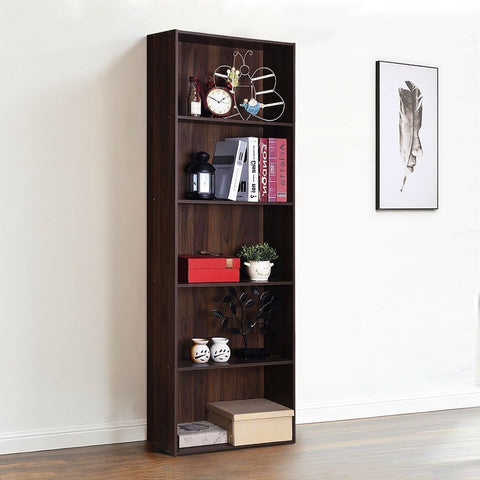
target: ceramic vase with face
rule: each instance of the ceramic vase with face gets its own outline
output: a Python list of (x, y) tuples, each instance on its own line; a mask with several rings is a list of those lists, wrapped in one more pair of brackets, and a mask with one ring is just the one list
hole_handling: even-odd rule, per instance
[(230, 357), (230, 349), (227, 344), (229, 340), (228, 338), (218, 337), (214, 337), (211, 339), (213, 343), (210, 349), (210, 356), (213, 361), (222, 363), (228, 361)]
[(271, 268), (274, 264), (269, 261), (251, 261), (247, 262), (244, 262), (244, 264), (247, 268), (247, 270), (250, 280), (255, 281), (267, 281), (271, 273)]
[(207, 345), (208, 341), (207, 339), (197, 338), (192, 338), (193, 345), (190, 350), (190, 354), (191, 360), (195, 363), (204, 364), (202, 363), (207, 363), (210, 358), (210, 350)]

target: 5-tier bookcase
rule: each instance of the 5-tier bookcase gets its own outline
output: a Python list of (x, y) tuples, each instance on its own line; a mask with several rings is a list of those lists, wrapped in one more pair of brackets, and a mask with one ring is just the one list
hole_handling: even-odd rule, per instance
[[(290, 408), (295, 409), (295, 288), (294, 247), (295, 89), (295, 44), (239, 38), (173, 30), (147, 36), (148, 189), (147, 194), (148, 236), (148, 359), (147, 429), (149, 441), (159, 450), (175, 455), (241, 448), (227, 444), (178, 449), (177, 423), (206, 420), (206, 403), (264, 397)], [(220, 306), (229, 285), (222, 283), (185, 284), (178, 281), (177, 260), (179, 254), (194, 254), (201, 250), (220, 252), (231, 256), (243, 244), (254, 244), (268, 241), (280, 254), (267, 283), (252, 282), (242, 276), (241, 282), (230, 285), (240, 292), (255, 286), (258, 290), (273, 290), (281, 301), (281, 308), (275, 318), (279, 333), (264, 335), (254, 333), (249, 340), (250, 346), (267, 348), (271, 353), (270, 359), (244, 362), (232, 357), (228, 363), (193, 364), (187, 355), (193, 337), (229, 336), (231, 348), (240, 347), (242, 339), (220, 329), (220, 323), (210, 312)], [(185, 167), (191, 160), (191, 154), (203, 150), (213, 155), (216, 141), (229, 137), (243, 137), (247, 136), (287, 138), (287, 202), (238, 202), (214, 200), (187, 200)], [(251, 50), (248, 60), (253, 69), (266, 65), (276, 73), (277, 80), (276, 89), (285, 101), (285, 111), (277, 121), (270, 122), (253, 118), (249, 120), (196, 117), (187, 116), (188, 77), (192, 75), (212, 75), (218, 65), (232, 64), (233, 52)], [(295, 421), (293, 417), (292, 427), (295, 442)]]

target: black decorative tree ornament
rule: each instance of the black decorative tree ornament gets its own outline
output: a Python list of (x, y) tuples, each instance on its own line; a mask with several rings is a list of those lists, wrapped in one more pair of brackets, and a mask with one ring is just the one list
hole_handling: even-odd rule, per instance
[(223, 298), (222, 302), (229, 305), (229, 313), (225, 314), (220, 310), (216, 309), (211, 311), (216, 318), (221, 319), (221, 327), (234, 335), (241, 335), (243, 340), (244, 348), (234, 349), (233, 352), (238, 356), (244, 360), (259, 358), (269, 359), (270, 353), (263, 348), (254, 348), (248, 347), (248, 334), (256, 328), (264, 335), (270, 332), (278, 333), (278, 327), (273, 323), (272, 318), (275, 312), (278, 311), (278, 304), (277, 297), (270, 291), (264, 291), (262, 294), (256, 287), (251, 287), (250, 291), (246, 290), (239, 295), (234, 287), (228, 287), (229, 293)]
[(208, 162), (210, 156), (207, 152), (201, 151), (196, 153), (192, 162), (185, 168), (188, 175), (188, 190), (187, 199), (198, 199), (209, 200), (215, 198), (215, 168), (212, 164)]

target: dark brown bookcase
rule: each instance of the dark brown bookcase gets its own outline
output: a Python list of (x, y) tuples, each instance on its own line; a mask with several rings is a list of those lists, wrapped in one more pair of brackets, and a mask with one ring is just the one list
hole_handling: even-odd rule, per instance
[[(239, 448), (227, 444), (179, 449), (176, 430), (179, 423), (206, 419), (206, 402), (264, 397), (295, 410), (295, 307), (294, 229), (295, 75), (295, 44), (238, 38), (172, 30), (147, 36), (148, 190), (147, 194), (148, 236), (148, 354), (148, 385), (147, 406), (148, 440), (159, 450), (175, 455)], [(241, 279), (240, 283), (232, 284), (239, 292), (254, 285), (260, 290), (267, 289), (274, 291), (281, 300), (281, 308), (275, 318), (280, 331), (270, 335), (253, 334), (249, 342), (251, 346), (265, 346), (272, 354), (269, 360), (242, 362), (232, 357), (228, 364), (212, 363), (197, 365), (190, 362), (188, 353), (192, 337), (228, 336), (230, 348), (241, 347), (241, 337), (230, 335), (220, 329), (220, 322), (211, 315), (211, 310), (220, 306), (229, 286), (223, 283), (185, 284), (177, 280), (177, 255), (207, 250), (232, 255), (243, 244), (250, 244), (267, 241), (277, 249), (280, 258), (276, 261), (269, 282), (261, 283)], [(287, 137), (287, 203), (265, 203), (187, 200), (185, 167), (190, 162), (191, 154), (203, 150), (213, 155), (216, 142), (227, 137)], [(256, 68), (263, 66), (270, 67), (277, 75), (277, 90), (285, 101), (285, 111), (277, 121), (222, 119), (186, 116), (188, 78), (191, 74), (211, 75), (217, 66), (232, 63), (233, 51), (253, 50), (248, 63)], [(291, 423), (295, 442), (295, 418)]]

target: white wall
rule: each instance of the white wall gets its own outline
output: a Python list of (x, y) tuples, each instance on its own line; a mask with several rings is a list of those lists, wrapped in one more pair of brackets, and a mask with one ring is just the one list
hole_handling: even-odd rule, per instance
[[(298, 421), (303, 422), (480, 404), (480, 390), (477, 384), (478, 209), (480, 194), (478, 187), (479, 13), (474, 2), (458, 1), (452, 6), (443, 2), (317, 1), (192, 1), (182, 10), (174, 0), (54, 0), (14, 2), (0, 0), (0, 228), (0, 453), (145, 439), (146, 393), (146, 34), (171, 28), (297, 42), (297, 345), (299, 366), (297, 375)], [(376, 212), (374, 208), (374, 66), (377, 59), (439, 66), (440, 70), (440, 209), (435, 212)], [(209, 15), (207, 6), (216, 7), (215, 17)]]

